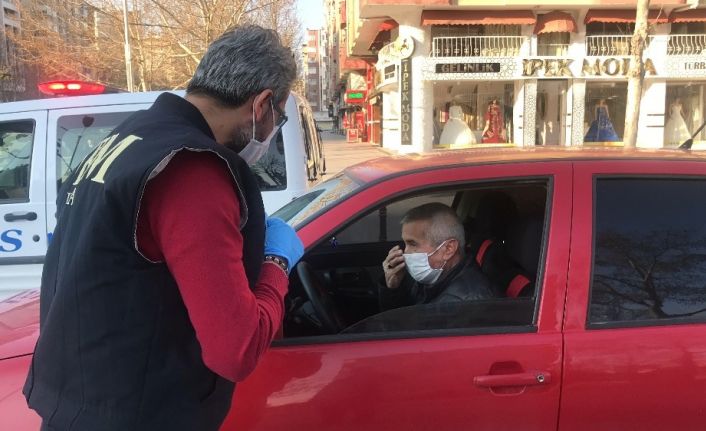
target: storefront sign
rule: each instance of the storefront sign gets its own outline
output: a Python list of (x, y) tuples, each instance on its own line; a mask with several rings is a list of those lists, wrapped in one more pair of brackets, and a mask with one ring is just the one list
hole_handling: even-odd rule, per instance
[(685, 62), (684, 65), (684, 70), (690, 71), (693, 70), (706, 70), (706, 62), (702, 61), (693, 61), (691, 62)]
[[(608, 58), (606, 59), (597, 59), (592, 62), (586, 59), (583, 60), (582, 73), (585, 76), (602, 76), (600, 75), (615, 76), (620, 75), (626, 77), (629, 71), (631, 62), (630, 58)], [(647, 58), (644, 63), (645, 74), (657, 75), (656, 69), (651, 59)]]
[[(522, 77), (572, 77), (576, 75), (572, 70), (575, 61), (571, 59), (523, 59)], [(580, 76), (593, 77), (607, 76), (609, 77), (616, 76), (627, 76), (630, 68), (631, 60), (629, 57), (616, 58), (610, 57), (606, 58), (584, 59), (581, 64)], [(644, 61), (645, 74), (656, 75), (657, 71), (652, 60), (648, 58)]]
[(400, 67), (400, 76), (401, 74), (400, 89), (401, 100), (400, 121), (401, 143), (403, 145), (412, 145), (411, 131), (412, 129), (412, 119), (411, 115), (412, 107), (411, 78), (411, 58), (405, 58), (401, 60)]
[(440, 64), (436, 64), (436, 73), (500, 73), (500, 63), (442, 63)]
[(565, 76), (570, 77), (574, 76), (569, 67), (573, 62), (572, 59), (563, 60), (559, 59), (523, 59), (523, 69), (522, 76), (528, 77), (537, 76), (539, 71), (543, 71), (545, 77), (558, 77)]
[(345, 103), (357, 104), (361, 104), (365, 102), (366, 96), (366, 91), (362, 90), (350, 90), (345, 92), (344, 98)]

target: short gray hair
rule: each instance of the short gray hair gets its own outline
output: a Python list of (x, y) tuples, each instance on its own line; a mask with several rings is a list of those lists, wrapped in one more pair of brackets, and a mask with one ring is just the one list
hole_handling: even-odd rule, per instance
[(187, 94), (204, 94), (216, 99), (225, 105), (237, 107), (242, 105), (251, 97), (267, 89), (271, 89), (274, 94), (274, 103), (280, 103), (287, 98), (292, 85), (296, 77), (296, 64), (291, 51), (283, 46), (276, 31), (253, 25), (245, 25), (228, 30), (212, 43), (201, 60), (187, 88)]
[(430, 227), (426, 234), (427, 240), (436, 246), (449, 239), (455, 239), (459, 245), (459, 250), (462, 254), (465, 246), (465, 233), (464, 228), (459, 218), (453, 209), (443, 203), (432, 202), (410, 209), (401, 220), (401, 224), (418, 221), (430, 221)]

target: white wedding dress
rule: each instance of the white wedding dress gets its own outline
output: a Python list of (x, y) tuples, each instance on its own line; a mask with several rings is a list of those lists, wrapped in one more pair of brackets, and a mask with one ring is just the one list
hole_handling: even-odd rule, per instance
[(463, 119), (463, 112), (461, 106), (451, 106), (449, 110), (449, 118), (444, 127), (439, 140), (439, 145), (448, 145), (454, 147), (460, 147), (472, 145), (477, 143), (475, 136), (473, 132)]
[(670, 117), (665, 126), (665, 146), (670, 147), (678, 146), (691, 137), (691, 135), (683, 118), (682, 113), (681, 105), (672, 105), (670, 115)]

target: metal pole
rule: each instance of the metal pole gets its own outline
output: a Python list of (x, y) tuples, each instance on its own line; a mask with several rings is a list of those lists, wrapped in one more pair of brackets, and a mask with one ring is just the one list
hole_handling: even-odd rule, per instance
[(127, 0), (123, 0), (123, 13), (124, 29), (125, 39), (124, 43), (126, 76), (127, 84), (127, 88), (129, 92), (133, 92), (134, 90), (132, 71), (131, 62), (131, 54), (129, 38), (128, 13), (128, 7)]

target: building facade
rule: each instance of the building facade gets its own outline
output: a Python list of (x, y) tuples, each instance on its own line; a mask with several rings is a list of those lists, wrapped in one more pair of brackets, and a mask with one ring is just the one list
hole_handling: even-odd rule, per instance
[[(366, 103), (362, 108), (366, 117), (367, 136), (375, 134), (374, 121), (380, 120), (380, 140), (383, 146), (401, 152), (418, 152), (478, 145), (575, 145), (622, 145), (627, 97), (627, 84), (635, 17), (635, 1), (558, 1), (537, 5), (524, 0), (506, 1), (500, 7), (494, 1), (446, 0), (415, 1), (346, 0), (346, 55), (367, 61), (365, 76)], [(703, 124), (706, 105), (706, 6), (680, 0), (652, 2), (649, 18), (649, 36), (643, 56), (646, 71), (639, 118), (638, 147), (671, 147), (682, 143)], [(706, 132), (701, 131), (695, 139), (696, 145), (706, 145)]]

